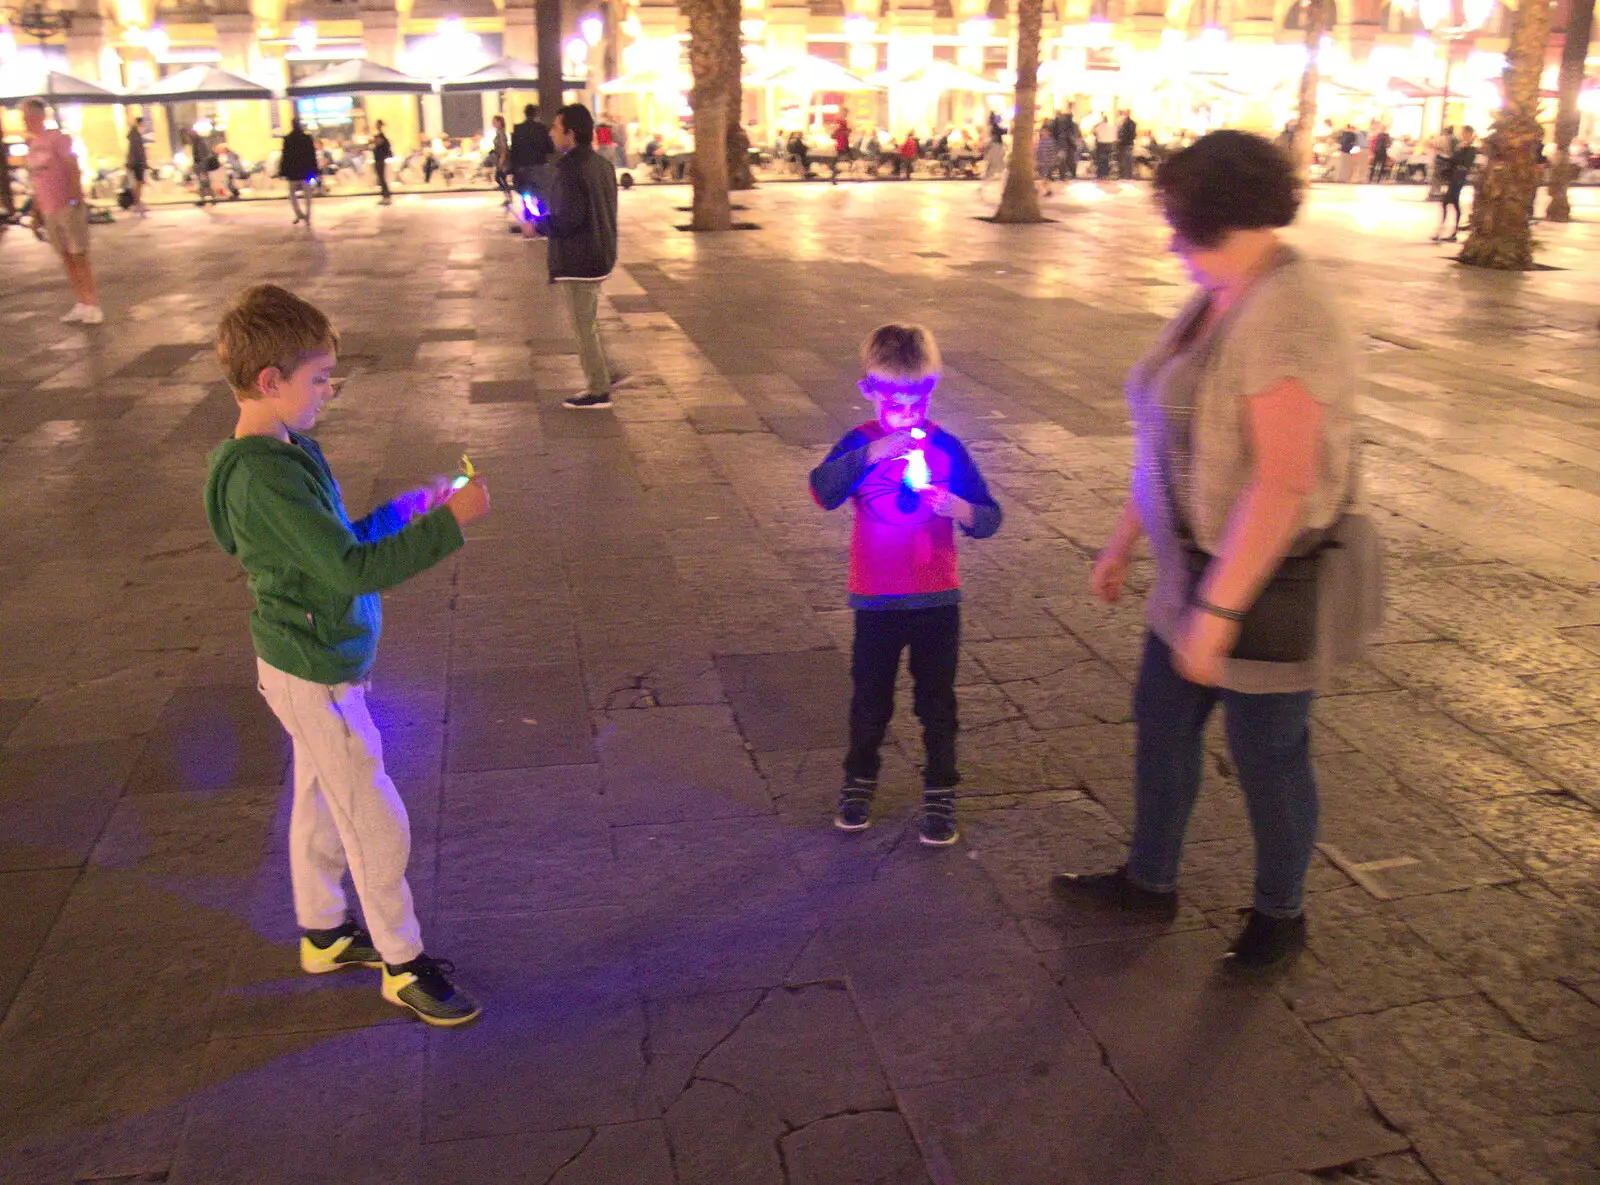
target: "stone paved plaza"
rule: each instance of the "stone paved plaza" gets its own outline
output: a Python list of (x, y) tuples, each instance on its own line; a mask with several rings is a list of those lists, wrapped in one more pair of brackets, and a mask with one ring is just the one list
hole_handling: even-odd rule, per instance
[[(1089, 561), (1117, 512), (1129, 459), (1121, 376), (1186, 291), (1143, 187), (1077, 186), (1038, 228), (993, 227), (971, 184), (773, 185), (742, 199), (760, 230), (709, 239), (680, 233), (682, 187), (624, 194), (623, 267), (605, 289), (605, 329), (641, 381), (607, 414), (560, 409), (581, 378), (570, 336), (543, 277), (543, 246), (508, 237), (491, 195), (324, 202), (304, 235), (280, 203), (172, 210), (94, 230), (109, 323), (93, 331), (56, 324), (70, 302), (55, 259), (23, 233), (0, 242), (0, 899), (0, 1178), (7, 1182), (701, 1185), (1312, 1185), (1329, 1182), (1567, 1185), (1600, 1181), (1600, 363), (1596, 363), (1600, 203), (1580, 204), (1588, 223), (1539, 230), (1551, 271), (1513, 277), (1463, 271), (1426, 240), (1434, 215), (1417, 190), (1318, 190), (1295, 234), (1345, 293), (1366, 347), (1365, 474), (1391, 553), (1391, 618), (1369, 662), (1346, 670), (1314, 714), (1325, 819), (1310, 895), (1311, 947), (1291, 970), (1250, 983), (1216, 969), (1250, 891), (1249, 830), (1219, 733), (1186, 855), (1181, 916), (1169, 930), (1114, 924), (1052, 902), (1047, 875), (1115, 861), (1131, 820), (1130, 680), (1140, 638), (1138, 601), (1109, 611), (1086, 595)], [(472, 454), (496, 506), (452, 560), (390, 594), (373, 699), (414, 828), (413, 883), (429, 941), (488, 1006), (473, 1028), (432, 1031), (381, 1002), (374, 972), (310, 979), (297, 970), (285, 855), (287, 746), (255, 689), (242, 572), (211, 543), (200, 505), (206, 452), (230, 431), (233, 410), (205, 345), (223, 302), (243, 284), (270, 278), (323, 304), (343, 328), (345, 387), (319, 435), (356, 511)], [(853, 384), (858, 339), (889, 318), (922, 320), (939, 334), (949, 366), (936, 413), (971, 444), (1008, 516), (998, 537), (965, 546), (962, 845), (939, 852), (915, 843), (917, 731), (897, 718), (880, 823), (860, 837), (832, 830), (846, 695), (845, 514), (817, 511), (804, 480), (828, 443), (863, 415)]]

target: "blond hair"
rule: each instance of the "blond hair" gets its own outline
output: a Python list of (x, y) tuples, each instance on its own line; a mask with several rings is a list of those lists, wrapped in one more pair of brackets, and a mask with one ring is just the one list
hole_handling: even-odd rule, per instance
[(941, 368), (940, 352), (931, 332), (921, 325), (902, 323), (889, 323), (876, 328), (864, 341), (860, 351), (863, 368), (869, 374), (886, 378), (914, 380), (938, 374)]
[(337, 353), (339, 338), (328, 317), (318, 308), (275, 284), (260, 284), (240, 292), (219, 323), (216, 338), (216, 351), (229, 385), (238, 399), (261, 398), (257, 378), (266, 368), (276, 368), (285, 376), (291, 375), (308, 357), (320, 353)]

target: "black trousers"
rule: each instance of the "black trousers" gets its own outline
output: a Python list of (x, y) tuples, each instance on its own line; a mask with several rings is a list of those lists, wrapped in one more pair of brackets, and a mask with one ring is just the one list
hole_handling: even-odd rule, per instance
[(391, 196), (386, 174), (388, 160), (374, 162), (376, 177), (380, 187), (382, 197), (388, 200)]
[(957, 705), (954, 687), (959, 655), (960, 617), (958, 604), (921, 609), (856, 611), (852, 666), (853, 691), (849, 720), (850, 737), (844, 772), (850, 777), (876, 780), (880, 767), (880, 748), (894, 712), (895, 686), (902, 651), (909, 649), (909, 666), (914, 682), (914, 710), (922, 725), (926, 759), (923, 784), (930, 788), (953, 788), (960, 780), (956, 767)]

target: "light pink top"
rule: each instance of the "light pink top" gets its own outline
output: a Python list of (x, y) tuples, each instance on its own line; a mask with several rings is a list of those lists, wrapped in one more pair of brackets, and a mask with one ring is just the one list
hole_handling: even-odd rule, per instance
[(72, 179), (78, 168), (70, 138), (59, 130), (48, 129), (35, 136), (29, 136), (26, 162), (35, 200), (42, 214), (49, 215), (66, 208), (75, 194)]

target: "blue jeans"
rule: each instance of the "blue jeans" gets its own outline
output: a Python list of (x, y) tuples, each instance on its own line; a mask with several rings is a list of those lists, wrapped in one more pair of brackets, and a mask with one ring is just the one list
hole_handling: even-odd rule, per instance
[(1170, 646), (1151, 633), (1147, 639), (1134, 696), (1134, 711), (1137, 727), (1134, 831), (1127, 873), (1136, 884), (1164, 892), (1176, 887), (1185, 830), (1202, 782), (1203, 734), (1208, 717), (1219, 702), (1224, 706), (1226, 733), (1252, 823), (1256, 862), (1254, 910), (1276, 918), (1299, 916), (1318, 823), (1318, 797), (1309, 748), (1309, 713), (1314, 693), (1246, 694), (1191, 683), (1175, 672)]

